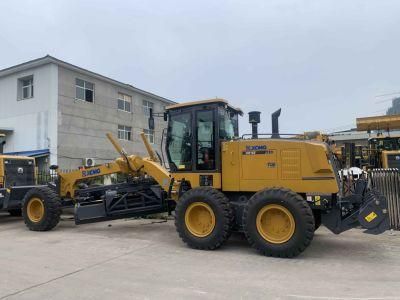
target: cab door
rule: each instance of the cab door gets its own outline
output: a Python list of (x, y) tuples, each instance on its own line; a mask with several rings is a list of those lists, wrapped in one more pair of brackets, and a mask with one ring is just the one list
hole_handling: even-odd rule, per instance
[(176, 180), (184, 179), (190, 182), (191, 187), (202, 186), (212, 186), (215, 188), (221, 188), (220, 159), (219, 143), (216, 138), (217, 126), (216, 118), (217, 114), (217, 106), (200, 106), (173, 112), (170, 112), (167, 142), (167, 154), (171, 169)]

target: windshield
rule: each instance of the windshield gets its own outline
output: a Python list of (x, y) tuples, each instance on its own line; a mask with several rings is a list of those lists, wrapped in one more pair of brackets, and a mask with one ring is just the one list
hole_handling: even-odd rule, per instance
[(220, 124), (219, 135), (220, 139), (224, 139), (227, 140), (232, 139), (236, 137), (238, 137), (238, 114), (226, 109), (222, 108), (220, 108), (219, 112)]

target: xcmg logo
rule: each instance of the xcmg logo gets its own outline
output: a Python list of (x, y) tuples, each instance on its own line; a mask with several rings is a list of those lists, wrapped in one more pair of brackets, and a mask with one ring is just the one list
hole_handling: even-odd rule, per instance
[(82, 171), (82, 177), (84, 177), (96, 175), (100, 174), (101, 172), (100, 168), (95, 168), (97, 169), (86, 170)]
[(252, 151), (267, 150), (267, 146), (265, 145), (256, 145), (254, 146), (246, 146), (246, 151)]

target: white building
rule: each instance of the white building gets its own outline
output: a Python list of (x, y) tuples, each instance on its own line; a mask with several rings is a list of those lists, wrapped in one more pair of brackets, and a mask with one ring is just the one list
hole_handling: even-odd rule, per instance
[(118, 155), (106, 138), (105, 133), (110, 132), (119, 138), (128, 152), (140, 154), (144, 154), (145, 150), (139, 138), (139, 132), (145, 131), (151, 141), (159, 149), (162, 131), (166, 124), (162, 119), (156, 119), (155, 130), (149, 131), (147, 118), (150, 107), (156, 112), (162, 112), (166, 106), (175, 102), (132, 86), (62, 61), (50, 56), (41, 58), (0, 70), (0, 133), (6, 134), (5, 153), (25, 155), (37, 157), (37, 164), (43, 169), (53, 164), (57, 164), (62, 168), (70, 169), (83, 165), (86, 158), (92, 158), (99, 164), (113, 159)]

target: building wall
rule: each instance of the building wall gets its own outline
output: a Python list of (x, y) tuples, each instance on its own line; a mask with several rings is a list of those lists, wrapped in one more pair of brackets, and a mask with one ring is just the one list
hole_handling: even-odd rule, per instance
[[(13, 129), (13, 133), (7, 133), (6, 144), (4, 150), (5, 153), (10, 152), (29, 151), (33, 150), (50, 149), (50, 164), (57, 164), (57, 107), (58, 103), (57, 99), (58, 87), (57, 81), (58, 75), (58, 67), (54, 64), (48, 64), (42, 66), (11, 74), (0, 78), (0, 127), (9, 128)], [(33, 75), (34, 91), (34, 97), (26, 100), (18, 100), (18, 78)]]
[[(116, 138), (118, 133), (118, 125), (132, 126), (132, 141), (120, 141), (126, 151), (133, 154), (147, 155), (139, 135), (143, 128), (148, 128), (148, 120), (143, 111), (142, 101), (147, 100), (154, 103), (154, 112), (161, 112), (167, 103), (105, 81), (70, 70), (59, 66), (58, 98), (59, 111), (58, 128), (58, 159), (60, 168), (69, 169), (81, 166), (83, 158), (94, 158), (97, 164), (100, 164), (115, 159), (118, 155), (106, 137), (106, 133), (111, 132)], [(75, 99), (76, 95), (75, 79), (78, 78), (95, 84), (95, 95), (94, 104)], [(117, 101), (119, 92), (132, 96), (132, 114), (117, 110)], [(161, 133), (166, 124), (160, 117), (155, 119), (155, 148), (159, 150), (161, 139)]]

